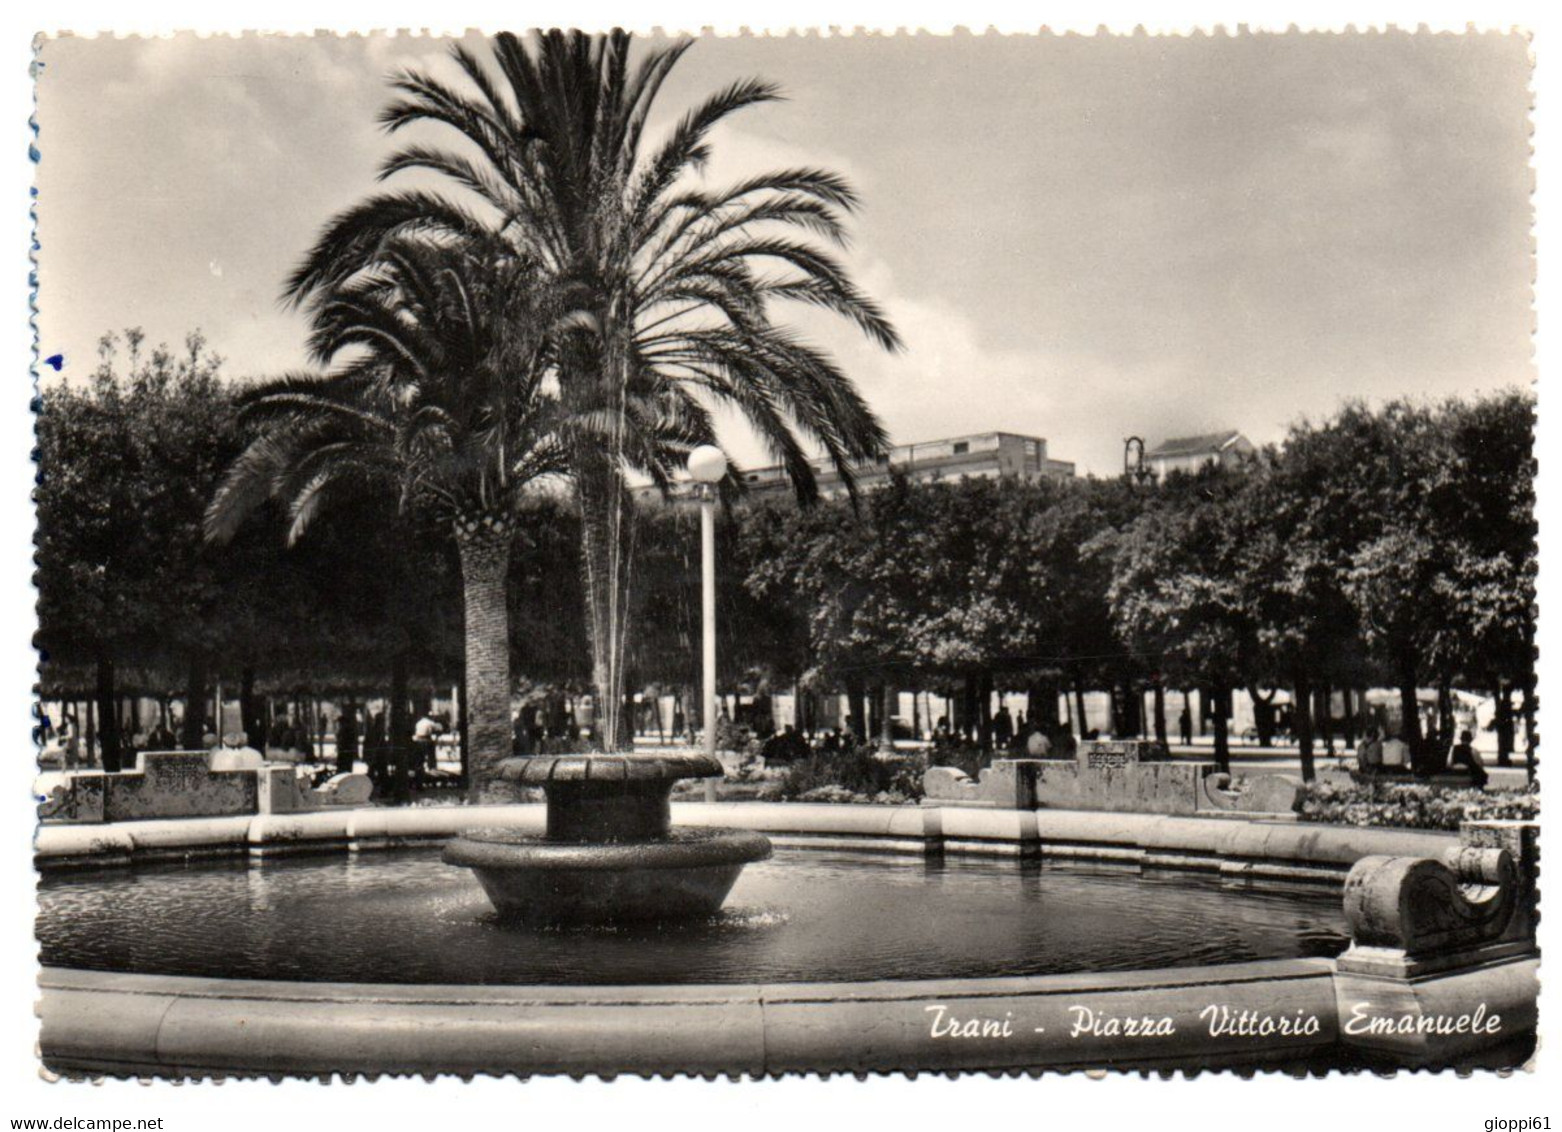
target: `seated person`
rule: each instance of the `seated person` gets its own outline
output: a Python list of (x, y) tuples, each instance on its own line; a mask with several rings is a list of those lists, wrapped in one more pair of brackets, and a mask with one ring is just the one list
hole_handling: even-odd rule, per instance
[(1430, 777), (1444, 772), (1447, 768), (1447, 761), (1449, 753), (1445, 738), (1439, 732), (1433, 731), (1426, 736), (1415, 753), (1413, 766), (1414, 772), (1418, 777)]
[(247, 732), (242, 731), (228, 733), (224, 735), (222, 748), (212, 752), (209, 762), (210, 769), (214, 771), (242, 770), (259, 769), (264, 765), (265, 759), (262, 753), (249, 745)]
[(786, 724), (782, 731), (764, 741), (763, 755), (767, 763), (788, 763), (800, 758), (806, 758), (811, 752), (806, 740), (798, 733), (794, 725)]
[(1381, 763), (1383, 768), (1389, 770), (1407, 770), (1410, 766), (1411, 753), (1409, 745), (1399, 735), (1384, 740), (1381, 746), (1382, 754)]
[(1375, 774), (1383, 768), (1383, 745), (1375, 728), (1369, 728), (1357, 750), (1357, 763), (1359, 772), (1367, 774)]
[(1452, 749), (1450, 755), (1450, 766), (1455, 768), (1462, 767), (1468, 770), (1473, 787), (1483, 788), (1489, 779), (1479, 754), (1473, 747), (1473, 736), (1469, 730), (1460, 731), (1459, 742)]
[(1050, 756), (1052, 752), (1052, 741), (1040, 728), (1033, 728), (1025, 738), (1025, 754), (1031, 758), (1044, 758)]

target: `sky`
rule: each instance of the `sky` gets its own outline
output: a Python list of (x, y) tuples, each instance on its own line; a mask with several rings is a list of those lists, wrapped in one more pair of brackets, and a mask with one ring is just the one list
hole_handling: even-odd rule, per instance
[[(808, 311), (790, 320), (842, 362), (899, 443), (998, 429), (1048, 438), (1050, 455), (1103, 475), (1120, 469), (1125, 436), (1157, 440), (1234, 426), (1259, 443), (1281, 439), (1289, 424), (1325, 418), (1349, 398), (1462, 395), (1532, 382), (1528, 45), (1520, 36), (1395, 33), (1195, 37), (909, 36), (707, 38), (694, 45), (664, 90), (655, 133), (695, 100), (741, 76), (778, 81), (789, 100), (745, 112), (718, 132), (706, 178), (714, 186), (777, 166), (822, 165), (848, 175), (863, 197), (847, 258), (860, 285), (886, 307), (908, 344), (898, 355), (881, 352), (844, 324)], [(374, 190), (376, 165), (397, 144), (375, 125), (390, 73), (407, 65), (449, 74), (445, 41), (410, 36), (183, 38), (56, 39), (42, 46), (38, 88), (39, 356), (63, 355), (63, 380), (91, 373), (103, 332), (134, 325), (173, 345), (198, 326), (235, 376), (271, 374), (305, 366), (303, 317), (278, 302), (283, 280), (330, 216)], [(725, 441), (743, 463), (765, 462), (753, 439), (729, 421)]]

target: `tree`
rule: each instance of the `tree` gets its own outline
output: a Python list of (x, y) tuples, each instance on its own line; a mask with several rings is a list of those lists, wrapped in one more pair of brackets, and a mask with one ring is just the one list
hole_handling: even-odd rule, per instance
[[(203, 658), (225, 641), (225, 626), (211, 615), (230, 595), (228, 566), (205, 552), (199, 535), (204, 499), (225, 457), (236, 449), (231, 407), (218, 375), (222, 362), (197, 330), (187, 336), (182, 353), (161, 345), (143, 352), (144, 333), (135, 327), (100, 340), (100, 363), (84, 389), (62, 384), (44, 391), (39, 406), (38, 565), (40, 644), (47, 683), (74, 663), (92, 668), (97, 738), (106, 768), (118, 769), (121, 749), (118, 700), (127, 667), (141, 690), (167, 691), (170, 670), (186, 666), (198, 691), (204, 688)], [(203, 696), (186, 693), (186, 742), (199, 743)]]
[[(632, 65), (629, 36), (551, 32), (529, 42), (504, 33), (490, 41), (493, 68), (461, 44), (451, 50), (465, 82), (458, 88), (422, 72), (404, 72), (394, 82), (401, 96), (381, 116), (388, 130), (433, 123), (459, 135), (459, 149), (409, 145), (385, 162), (383, 177), (415, 170), (439, 176), (441, 192), (411, 190), (375, 195), (334, 219), (289, 282), (288, 294), (299, 300), (329, 289), (374, 256), (374, 249), (411, 231), (465, 239), (501, 239), (541, 271), (576, 310), (557, 336), (554, 358), (562, 396), (572, 412), (603, 414), (618, 422), (606, 440), (574, 445), (568, 456), (580, 514), (594, 682), (608, 721), (608, 742), (618, 739), (634, 515), (622, 475), (632, 467), (664, 486), (688, 447), (714, 440), (713, 406), (736, 409), (786, 468), (801, 498), (813, 498), (817, 485), (804, 442), (817, 444), (849, 486), (853, 463), (882, 453), (886, 434), (849, 379), (828, 358), (772, 319), (772, 304), (789, 301), (843, 315), (886, 349), (900, 344), (887, 318), (850, 280), (844, 267), (822, 244), (845, 242), (844, 217), (858, 205), (851, 187), (834, 173), (803, 167), (759, 175), (714, 193), (692, 183), (709, 157), (711, 129), (740, 110), (779, 99), (776, 87), (757, 80), (736, 81), (687, 113), (660, 146), (646, 147), (643, 132), (663, 83), (690, 43), (652, 48)], [(652, 421), (677, 423), (675, 443), (634, 443), (631, 432)], [(644, 414), (630, 403), (639, 384)]]
[(1190, 478), (1186, 490), (1168, 493), (1111, 540), (1114, 564), (1108, 595), (1118, 633), (1137, 655), (1158, 658), (1161, 668), (1184, 680), (1208, 687), (1212, 691), (1215, 725), (1215, 761), (1222, 771), (1229, 771), (1229, 724), (1232, 689), (1245, 685), (1253, 669), (1257, 643), (1256, 619), (1249, 592), (1243, 586), (1239, 539), (1233, 538), (1243, 473), (1212, 467)]
[(507, 581), (514, 527), (535, 484), (565, 472), (567, 446), (590, 424), (571, 420), (544, 390), (546, 334), (554, 316), (528, 262), (495, 257), (487, 243), (452, 244), (409, 238), (388, 242), (380, 258), (321, 295), (314, 308), (313, 351), (320, 362), (337, 367), (325, 376), (293, 375), (257, 387), (244, 397), (244, 416), (260, 430), (231, 468), (210, 506), (207, 529), (213, 540), (227, 539), (266, 498), (285, 502), (293, 542), (324, 507), (380, 494), (396, 499), (403, 513), (423, 512), (445, 526), (457, 548), (462, 579), (471, 795), (486, 798), (497, 780), (496, 763), (510, 752), (510, 684)]

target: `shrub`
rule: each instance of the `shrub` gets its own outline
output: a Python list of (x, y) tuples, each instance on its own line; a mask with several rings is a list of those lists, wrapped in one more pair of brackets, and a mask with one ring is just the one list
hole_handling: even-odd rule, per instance
[(1477, 820), (1533, 820), (1538, 816), (1539, 798), (1535, 788), (1485, 790), (1439, 786), (1424, 783), (1374, 781), (1345, 784), (1327, 782), (1306, 784), (1303, 789), (1302, 820), (1322, 823), (1457, 831), (1461, 822)]
[(855, 746), (836, 752), (821, 752), (794, 762), (777, 782), (764, 787), (765, 794), (785, 800), (831, 802), (870, 802), (899, 805), (922, 797), (922, 775), (928, 764), (921, 756), (881, 759), (870, 746)]

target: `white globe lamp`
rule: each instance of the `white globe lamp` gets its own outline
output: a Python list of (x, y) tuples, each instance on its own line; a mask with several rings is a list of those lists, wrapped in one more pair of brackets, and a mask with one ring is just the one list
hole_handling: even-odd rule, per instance
[(727, 460), (720, 448), (712, 445), (701, 445), (693, 449), (688, 456), (687, 465), (689, 473), (693, 480), (699, 483), (713, 485), (720, 482), (726, 476), (728, 465)]

